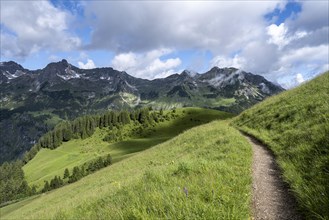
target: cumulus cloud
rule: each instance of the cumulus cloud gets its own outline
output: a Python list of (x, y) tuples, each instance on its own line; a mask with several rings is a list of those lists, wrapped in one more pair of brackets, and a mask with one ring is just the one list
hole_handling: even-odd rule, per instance
[(246, 59), (239, 56), (240, 55), (235, 55), (235, 56), (231, 58), (219, 55), (219, 56), (214, 57), (211, 61), (211, 65), (214, 66), (216, 66), (221, 68), (228, 67), (233, 67), (241, 69), (244, 69), (246, 66)]
[[(86, 3), (86, 13), (90, 18), (90, 22), (93, 23), (95, 28), (92, 35), (92, 39), (89, 48), (107, 48), (115, 51), (119, 53), (126, 53), (130, 51), (137, 52), (143, 52), (159, 48), (190, 49), (203, 49), (218, 52), (218, 51), (230, 53), (233, 50), (239, 50), (245, 43), (256, 39), (259, 34), (263, 32), (263, 15), (277, 7), (279, 1), (245, 2), (181, 1), (171, 1), (167, 2), (153, 1), (134, 2), (118, 1), (94, 1)], [(242, 7), (244, 10), (237, 10)]]
[(84, 64), (83, 62), (79, 61), (78, 64), (79, 68), (84, 69), (91, 69), (96, 68), (96, 66), (93, 61), (94, 60), (88, 59), (86, 63)]
[(283, 22), (279, 26), (275, 24), (271, 24), (271, 25), (267, 27), (267, 33), (270, 37), (268, 40), (268, 42), (276, 45), (281, 49), (287, 45), (292, 41), (303, 38), (307, 35), (307, 32), (305, 31), (298, 31), (294, 33), (290, 36), (288, 36), (288, 29)]
[[(276, 9), (285, 14), (285, 7), (288, 1), (276, 1), (166, 1), (144, 1), (140, 2), (128, 1), (86, 1), (79, 6), (83, 14), (79, 19), (86, 24), (90, 25), (90, 36), (85, 35), (81, 38), (89, 41), (81, 43), (80, 39), (73, 34), (72, 21), (72, 16), (65, 7), (55, 7), (49, 2), (1, 1), (1, 57), (26, 57), (35, 52), (47, 50), (70, 51), (96, 51), (100, 49), (115, 55), (111, 62), (113, 67), (139, 77), (151, 79), (158, 77), (163, 77), (181, 70), (181, 65), (189, 68), (188, 63), (195, 58), (190, 54), (181, 51), (192, 51), (196, 53), (206, 50), (211, 55), (206, 57), (208, 64), (222, 67), (231, 66), (262, 75), (271, 80), (281, 82), (289, 87), (287, 80), (296, 82), (296, 76), (299, 72), (306, 80), (323, 71), (328, 70), (329, 62), (329, 34), (328, 1), (300, 1), (301, 11), (293, 13), (280, 24), (276, 23), (278, 19), (265, 20), (266, 15)], [(91, 66), (86, 61), (89, 57), (77, 58), (75, 62), (80, 61), (82, 66)], [(192, 67), (206, 66), (202, 59)]]
[(24, 58), (33, 53), (43, 50), (47, 50), (58, 49), (64, 51), (68, 51), (77, 48), (81, 43), (80, 39), (68, 31), (68, 22), (70, 19), (70, 15), (66, 12), (58, 9), (46, 1), (3, 1), (1, 4), (1, 45), (1, 55), (5, 57)]
[(131, 52), (118, 54), (112, 60), (112, 67), (121, 71), (125, 71), (134, 76), (137, 77), (148, 79), (161, 78), (166, 77), (174, 73), (175, 73), (176, 68), (180, 67), (181, 61), (179, 58), (171, 58), (162, 60), (161, 57), (171, 53), (171, 50), (167, 49), (162, 49), (158, 50), (153, 50), (146, 53), (135, 53)]
[[(153, 60), (148, 62), (141, 62), (140, 57), (150, 51), (155, 51), (159, 48), (172, 48), (177, 51), (186, 49), (207, 50), (213, 54), (210, 64), (222, 67), (227, 66), (232, 66), (263, 75), (270, 79), (274, 79), (285, 74), (291, 74), (302, 67), (302, 61), (309, 64), (316, 62), (322, 66), (328, 62), (328, 55), (323, 53), (321, 48), (322, 59), (314, 58), (317, 49), (308, 50), (308, 48), (328, 47), (327, 33), (328, 25), (324, 18), (328, 17), (326, 3), (320, 3), (321, 6), (308, 2), (302, 2), (302, 11), (294, 15), (281, 24), (270, 24), (265, 22), (264, 15), (278, 8), (283, 12), (286, 2), (281, 1), (247, 2), (160, 2), (140, 2), (136, 3), (111, 1), (107, 2), (87, 2), (86, 14), (90, 16), (95, 26), (89, 48), (105, 48), (118, 52), (112, 63), (114, 67), (137, 73), (143, 73), (150, 78), (150, 72), (155, 68), (150, 64), (154, 61), (153, 66), (161, 66), (163, 62), (160, 58), (158, 63)], [(169, 66), (168, 62), (162, 66)], [(245, 10), (237, 10), (241, 7)], [(234, 54), (235, 50), (240, 52)]]
[(296, 80), (298, 84), (300, 84), (304, 82), (305, 81), (302, 74), (300, 73), (299, 72), (296, 76)]
[(137, 55), (131, 52), (127, 53), (125, 53), (117, 55), (113, 58), (112, 62), (112, 66), (116, 69), (122, 71), (126, 71), (130, 69), (133, 69), (136, 65), (137, 67)]
[(269, 38), (268, 42), (271, 43), (278, 45), (280, 49), (281, 48), (288, 44), (289, 42), (286, 38), (287, 29), (285, 28), (284, 23), (282, 23), (278, 26), (275, 24), (271, 24), (271, 25), (267, 27), (267, 34), (270, 35), (270, 40)]

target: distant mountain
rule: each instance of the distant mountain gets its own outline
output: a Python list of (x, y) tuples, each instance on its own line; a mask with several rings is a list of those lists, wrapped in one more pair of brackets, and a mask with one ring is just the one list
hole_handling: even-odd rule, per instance
[(0, 63), (0, 88), (1, 96), (0, 100), (1, 106), (0, 113), (0, 147), (1, 151), (0, 162), (16, 158), (21, 155), (32, 146), (39, 137), (62, 119), (71, 119), (79, 115), (100, 112), (110, 109), (129, 109), (138, 107), (149, 106), (159, 109), (188, 106), (194, 106), (218, 109), (230, 112), (237, 113), (263, 100), (267, 97), (285, 90), (260, 76), (233, 68), (221, 68), (215, 67), (203, 74), (185, 70), (180, 74), (175, 74), (163, 79), (148, 80), (133, 77), (125, 72), (118, 71), (111, 68), (80, 69), (70, 64), (65, 60), (58, 62), (49, 64), (43, 69), (31, 71), (12, 61)]

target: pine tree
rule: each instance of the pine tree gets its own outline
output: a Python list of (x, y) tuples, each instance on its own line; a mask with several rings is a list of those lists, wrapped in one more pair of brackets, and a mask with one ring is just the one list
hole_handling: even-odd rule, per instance
[(63, 180), (64, 179), (69, 178), (70, 174), (68, 168), (66, 168), (64, 172)]
[(95, 167), (97, 171), (98, 170), (104, 167), (104, 163), (102, 157), (98, 157), (95, 163)]
[(99, 128), (103, 128), (104, 126), (104, 118), (102, 114), (99, 118)]
[(83, 176), (83, 174), (79, 168), (80, 167), (75, 166), (73, 169), (72, 175), (69, 177), (69, 183), (75, 182), (82, 178)]
[(113, 126), (117, 124), (117, 113), (115, 112), (111, 112), (111, 121)]
[(109, 120), (110, 122), (109, 117), (109, 113), (105, 113), (104, 116), (104, 127), (108, 127), (109, 125)]
[(50, 186), (48, 181), (45, 181), (44, 188), (43, 187), (42, 192), (46, 192), (50, 190)]
[(20, 186), (17, 194), (21, 194), (21, 195), (25, 196), (30, 194), (31, 189), (28, 185), (27, 181), (25, 180), (23, 180)]
[(132, 111), (130, 114), (130, 120), (135, 121), (136, 120), (135, 115), (134, 111), (133, 113)]
[(72, 139), (73, 135), (71, 123), (67, 122), (63, 127), (62, 136), (63, 134), (63, 141), (68, 141)]

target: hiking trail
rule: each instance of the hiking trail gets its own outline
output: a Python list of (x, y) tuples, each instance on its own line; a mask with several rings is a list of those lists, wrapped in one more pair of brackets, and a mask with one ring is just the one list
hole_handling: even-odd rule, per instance
[(253, 219), (257, 220), (260, 219), (268, 219), (272, 220), (279, 219), (287, 219), (291, 220), (304, 219), (297, 210), (297, 203), (295, 199), (289, 191), (287, 184), (283, 181), (280, 169), (276, 163), (274, 155), (268, 148), (252, 137), (245, 135), (245, 136), (249, 141), (253, 149), (253, 155), (252, 174), (253, 182), (252, 186), (253, 190), (252, 206), (253, 212)]

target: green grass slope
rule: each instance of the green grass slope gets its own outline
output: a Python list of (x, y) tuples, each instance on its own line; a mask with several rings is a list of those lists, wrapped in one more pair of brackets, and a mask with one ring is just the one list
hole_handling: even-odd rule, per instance
[(240, 129), (256, 137), (264, 142), (273, 150), (282, 169), (285, 178), (296, 194), (299, 202), (303, 208), (307, 211), (308, 218), (329, 219), (329, 71), (311, 81), (292, 90), (283, 93), (277, 96), (272, 97), (244, 112), (234, 120), (234, 124)]
[(6, 219), (156, 219), (160, 218), (173, 219), (248, 219), (251, 215), (250, 207), (251, 199), (251, 166), (252, 156), (251, 147), (245, 138), (236, 130), (228, 125), (226, 121), (215, 121), (208, 124), (193, 128), (163, 143), (112, 165), (86, 177), (77, 182), (39, 196), (32, 198), (1, 208), (1, 218)]
[[(80, 165), (97, 157), (110, 153), (114, 162), (116, 162), (133, 155), (138, 152), (168, 140), (172, 138), (185, 130), (201, 124), (207, 123), (216, 119), (225, 119), (232, 116), (231, 114), (213, 110), (197, 108), (185, 108), (175, 110), (175, 118), (168, 121), (157, 123), (154, 127), (144, 128), (140, 134), (131, 136), (131, 130), (139, 127), (133, 123), (126, 125), (120, 129), (123, 136), (126, 136), (124, 141), (120, 141), (115, 143), (109, 143), (102, 140), (110, 130), (108, 128), (100, 129), (96, 129), (95, 133), (90, 137), (85, 139), (74, 139), (64, 143), (59, 147), (53, 150), (47, 149), (41, 149), (36, 156), (23, 167), (26, 179), (30, 185), (36, 185), (40, 190), (43, 186), (45, 180), (50, 181), (55, 175), (62, 176), (66, 167), (72, 172), (73, 167)], [(165, 113), (171, 114), (171, 111), (165, 111)]]

